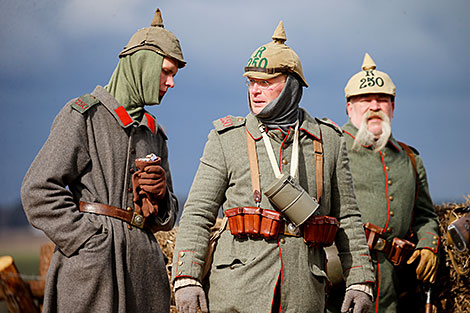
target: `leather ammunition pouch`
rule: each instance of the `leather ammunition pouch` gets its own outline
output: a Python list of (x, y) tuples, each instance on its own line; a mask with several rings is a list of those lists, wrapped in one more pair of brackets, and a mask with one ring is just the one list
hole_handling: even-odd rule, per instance
[(334, 241), (338, 228), (339, 230), (340, 223), (336, 218), (328, 216), (313, 216), (308, 219), (303, 225), (304, 231), (304, 240), (307, 245), (313, 247), (326, 247), (332, 245)]
[(267, 240), (277, 239), (280, 234), (291, 236), (303, 237), (306, 244), (313, 247), (324, 247), (329, 246), (333, 243), (336, 233), (339, 228), (339, 223), (336, 218), (327, 216), (315, 216), (310, 218), (300, 227), (296, 231), (291, 229), (285, 221), (279, 212), (267, 209), (263, 209), (256, 207), (236, 207), (225, 211), (225, 215), (228, 219), (228, 228), (232, 235), (241, 238), (263, 238)]
[(257, 207), (236, 207), (225, 211), (225, 215), (228, 219), (228, 227), (233, 235), (240, 238), (247, 237), (257, 238), (261, 237), (268, 240), (277, 238), (283, 221), (280, 213), (272, 210), (264, 209)]
[(384, 253), (387, 258), (390, 262), (396, 266), (400, 265), (407, 261), (415, 249), (416, 245), (408, 240), (396, 237), (390, 242), (382, 238), (383, 229), (380, 227), (370, 223), (366, 223), (364, 226), (367, 243), (370, 251), (375, 250)]

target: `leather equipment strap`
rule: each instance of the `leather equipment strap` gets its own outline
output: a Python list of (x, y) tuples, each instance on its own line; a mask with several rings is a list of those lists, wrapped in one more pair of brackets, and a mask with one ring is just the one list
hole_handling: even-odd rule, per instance
[(99, 203), (92, 203), (81, 201), (79, 201), (79, 210), (82, 212), (92, 213), (102, 215), (104, 215), (119, 219), (128, 223), (129, 224), (139, 228), (145, 228), (150, 230), (150, 226), (145, 223), (145, 217), (131, 210), (126, 210), (116, 207)]
[(323, 152), (321, 140), (314, 140), (313, 145), (314, 145), (315, 159), (316, 176), (317, 194), (317, 202), (320, 203), (320, 199), (322, 195), (323, 189)]
[[(259, 204), (261, 200), (260, 186), (259, 177), (259, 171), (255, 140), (252, 138), (247, 129), (246, 130), (246, 136), (248, 151), (250, 170), (253, 193), (254, 199), (257, 204)], [(317, 185), (317, 201), (319, 202), (322, 195), (323, 189), (323, 150), (321, 140), (315, 140), (313, 141), (315, 156), (316, 179)], [(321, 129), (320, 131), (320, 138), (321, 136)]]
[(261, 200), (259, 173), (258, 160), (256, 150), (256, 144), (254, 140), (249, 133), (246, 128), (246, 136), (248, 151), (251, 180), (254, 200), (258, 207)]
[[(418, 197), (418, 191), (419, 185), (418, 180), (417, 165), (415, 156), (410, 147), (406, 144), (402, 142), (398, 141), (399, 144), (407, 154), (410, 160), (414, 170), (415, 184), (415, 195), (413, 207), (412, 216), (412, 221), (414, 217), (414, 208), (416, 204)], [(409, 232), (412, 233), (411, 227), (411, 223), (409, 227)]]

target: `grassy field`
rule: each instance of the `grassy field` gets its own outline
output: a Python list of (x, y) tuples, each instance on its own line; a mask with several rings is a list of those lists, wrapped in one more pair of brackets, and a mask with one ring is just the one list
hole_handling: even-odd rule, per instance
[[(0, 256), (8, 255), (12, 257), (17, 268), (23, 279), (28, 280), (36, 279), (39, 273), (39, 257), (41, 244), (49, 242), (47, 238), (41, 233), (30, 228), (23, 229), (0, 229)], [(7, 313), (6, 305), (4, 301), (0, 301), (0, 313)]]

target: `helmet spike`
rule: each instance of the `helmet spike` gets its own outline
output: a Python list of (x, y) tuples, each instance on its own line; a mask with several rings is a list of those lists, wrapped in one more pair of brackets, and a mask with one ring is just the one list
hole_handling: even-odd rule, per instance
[(287, 40), (286, 35), (282, 21), (280, 21), (272, 37), (273, 41), (278, 42), (282, 44), (283, 43)]
[(160, 27), (164, 28), (163, 20), (162, 19), (161, 12), (159, 8), (157, 8), (154, 15), (151, 25), (153, 27)]
[(376, 69), (376, 65), (372, 58), (371, 57), (368, 53), (365, 53), (364, 60), (363, 59), (362, 69), (365, 70), (372, 70)]

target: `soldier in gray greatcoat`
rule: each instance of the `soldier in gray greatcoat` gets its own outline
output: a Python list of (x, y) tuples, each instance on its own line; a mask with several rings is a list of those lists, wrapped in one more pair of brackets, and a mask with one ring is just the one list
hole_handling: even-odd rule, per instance
[(153, 115), (145, 110), (143, 106), (159, 104), (167, 90), (174, 87), (174, 76), (185, 64), (179, 43), (175, 35), (163, 28), (160, 10), (157, 9), (151, 26), (137, 31), (120, 54), (120, 60), (109, 82), (105, 87), (97, 86), (93, 92), (69, 101), (55, 118), (49, 137), (26, 174), (22, 187), (22, 199), (25, 212), (31, 224), (45, 233), (56, 245), (47, 276), (43, 312), (169, 312), (171, 295), (166, 268), (166, 260), (153, 233), (162, 230), (170, 230), (174, 225), (178, 210), (177, 200), (173, 192), (165, 134)]
[[(250, 58), (244, 74), (247, 78), (250, 113), (245, 117), (226, 116), (214, 122), (215, 129), (210, 132), (198, 170), (190, 191), (181, 219), (175, 247), (172, 271), (176, 304), (180, 312), (187, 313), (196, 312), (197, 305), (205, 312), (323, 312), (327, 279), (325, 254), (320, 237), (325, 234), (320, 230), (311, 239), (318, 240), (318, 246), (307, 240), (308, 228), (315, 229), (317, 220), (339, 222), (336, 239), (348, 288), (344, 303), (345, 311), (352, 305), (357, 313), (371, 306), (374, 276), (360, 215), (354, 194), (345, 143), (341, 130), (330, 121), (311, 117), (307, 112), (299, 107), (303, 87), (307, 87), (299, 58), (295, 52), (285, 44), (286, 36), (281, 21), (273, 36), (273, 41), (257, 49)], [(309, 206), (293, 206), (299, 215), (306, 214), (307, 221), (295, 222), (298, 215), (280, 214), (282, 208), (270, 201), (266, 195), (272, 184), (289, 172), (291, 176), (289, 186), (296, 186)], [(221, 206), (230, 226), (222, 232), (215, 247), (211, 263), (207, 257), (210, 229), (215, 222)], [(211, 269), (205, 278), (204, 267)], [(243, 220), (242, 227), (233, 221)], [(250, 220), (255, 221), (251, 227)]]

